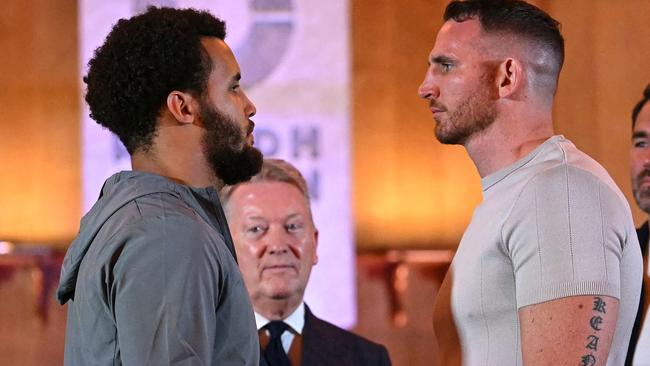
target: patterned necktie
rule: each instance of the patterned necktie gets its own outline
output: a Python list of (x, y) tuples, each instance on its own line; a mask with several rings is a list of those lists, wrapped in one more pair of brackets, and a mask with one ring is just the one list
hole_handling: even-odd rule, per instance
[(270, 366), (292, 366), (282, 345), (281, 336), (288, 327), (288, 325), (282, 321), (271, 321), (264, 327), (270, 332), (270, 339), (268, 344), (263, 353), (263, 357), (266, 361), (266, 364)]

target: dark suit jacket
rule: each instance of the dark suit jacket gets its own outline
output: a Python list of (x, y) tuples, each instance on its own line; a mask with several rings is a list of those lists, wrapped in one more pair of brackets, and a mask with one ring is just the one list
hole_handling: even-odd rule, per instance
[[(645, 285), (642, 281), (642, 286), (639, 307), (632, 332), (625, 363), (626, 366), (631, 366), (639, 335), (640, 335), (641, 321), (643, 309), (644, 299), (646, 295), (645, 292)], [(648, 253), (647, 250), (647, 246), (650, 235), (649, 225), (647, 221), (637, 230), (637, 234), (640, 245), (644, 263), (644, 277), (646, 272), (646, 266)]]
[(384, 346), (377, 344), (316, 317), (306, 305), (305, 308), (305, 322), (303, 330), (302, 366), (380, 366), (391, 365), (387, 350)]

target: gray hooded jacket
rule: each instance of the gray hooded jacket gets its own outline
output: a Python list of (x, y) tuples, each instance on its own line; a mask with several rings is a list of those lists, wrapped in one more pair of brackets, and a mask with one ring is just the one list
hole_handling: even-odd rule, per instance
[(81, 222), (79, 234), (69, 248), (64, 260), (57, 297), (61, 304), (68, 303), (65, 355), (65, 365), (259, 365), (259, 345), (252, 307), (236, 262), (234, 247), (216, 191), (211, 188), (199, 189), (177, 184), (161, 176), (138, 172), (121, 172), (110, 177), (104, 185), (100, 198)]

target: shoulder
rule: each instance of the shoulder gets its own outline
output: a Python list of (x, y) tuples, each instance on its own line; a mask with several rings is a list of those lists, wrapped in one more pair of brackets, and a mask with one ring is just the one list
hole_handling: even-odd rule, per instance
[(152, 194), (140, 197), (130, 202), (115, 213), (102, 229), (102, 237), (106, 239), (104, 246), (116, 247), (120, 253), (119, 257), (125, 263), (137, 262), (145, 264), (149, 263), (164, 262), (163, 268), (175, 266), (191, 272), (195, 272), (211, 268), (220, 272), (225, 264), (230, 267), (230, 253), (227, 248), (223, 234), (204, 220), (188, 205), (170, 192)]
[(528, 181), (521, 191), (516, 203), (525, 206), (530, 213), (530, 208), (553, 212), (558, 212), (565, 209), (568, 215), (582, 211), (591, 211), (590, 215), (604, 214), (609, 217), (616, 217), (620, 219), (619, 224), (626, 222), (631, 218), (629, 206), (620, 190), (598, 163), (588, 164), (574, 163), (566, 161), (561, 163), (547, 166), (531, 175)]
[(306, 308), (304, 335), (304, 339), (305, 355), (310, 354), (310, 349), (314, 350), (320, 354), (324, 358), (329, 356), (333, 359), (346, 360), (347, 364), (372, 365), (386, 365), (390, 364), (387, 350), (384, 346), (341, 328), (317, 317)]
[(609, 238), (612, 243), (620, 242), (622, 248), (634, 233), (633, 221), (628, 203), (622, 198), (619, 189), (590, 170), (568, 163), (562, 163), (540, 171), (533, 175), (520, 192), (507, 217), (502, 228), (503, 239), (520, 230), (527, 230), (534, 240), (525, 241), (532, 243), (539, 239), (540, 232), (549, 234), (554, 241), (565, 242), (559, 238), (566, 238), (571, 241), (583, 238), (590, 238), (600, 241), (605, 239), (596, 236), (601, 235)]
[(206, 222), (193, 208), (174, 192), (155, 192), (135, 198), (116, 210), (112, 216), (106, 223), (117, 231), (121, 231), (123, 235), (135, 236), (146, 238), (150, 235), (168, 243), (180, 240), (188, 245), (199, 245), (203, 243), (223, 241), (223, 234)]
[(560, 140), (556, 145), (556, 149), (548, 154), (547, 159), (539, 164), (537, 170), (532, 176), (530, 183), (533, 185), (550, 185), (549, 189), (558, 188), (566, 190), (568, 188), (581, 189), (586, 185), (587, 188), (599, 187), (606, 194), (617, 197), (619, 201), (627, 203), (626, 198), (604, 167), (588, 155), (578, 149), (569, 140)]
[(136, 209), (138, 214), (143, 218), (154, 217), (160, 217), (181, 216), (191, 220), (197, 220), (198, 216), (196, 212), (189, 204), (184, 201), (178, 193), (171, 191), (166, 192), (155, 192), (136, 198), (130, 202), (130, 209)]

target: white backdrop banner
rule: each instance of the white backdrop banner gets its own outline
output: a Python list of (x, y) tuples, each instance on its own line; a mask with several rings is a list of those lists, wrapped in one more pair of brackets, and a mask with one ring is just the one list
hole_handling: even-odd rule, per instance
[[(350, 328), (356, 321), (355, 261), (350, 208), (349, 99), (348, 0), (169, 0), (163, 1), (127, 0), (79, 0), (80, 60), (82, 76), (86, 74), (88, 62), (94, 50), (101, 45), (113, 25), (121, 18), (126, 18), (143, 11), (150, 5), (205, 9), (227, 22), (227, 40), (241, 65), (244, 89), (257, 107), (255, 141), (266, 157), (279, 157), (292, 162), (303, 172), (310, 186), (315, 220), (320, 232), (318, 251), (319, 263), (314, 267), (306, 295), (306, 301), (316, 314), (340, 326)], [(92, 206), (105, 179), (117, 171), (130, 169), (129, 156), (119, 140), (88, 117), (89, 111), (84, 102), (83, 121), (83, 204), (86, 211)]]

